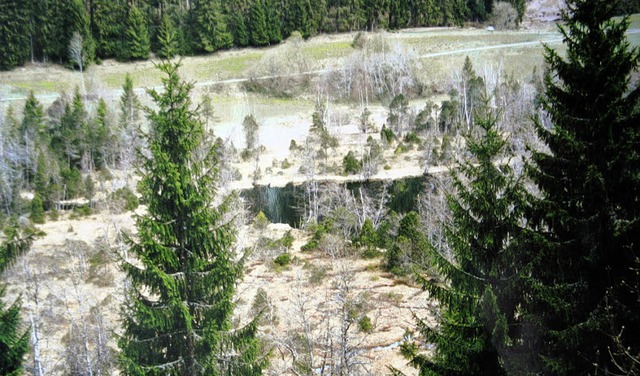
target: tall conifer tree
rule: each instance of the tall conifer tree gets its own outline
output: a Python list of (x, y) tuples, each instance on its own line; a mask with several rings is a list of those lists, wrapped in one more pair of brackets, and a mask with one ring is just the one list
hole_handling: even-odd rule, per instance
[(532, 281), (536, 299), (529, 309), (531, 318), (539, 323), (542, 334), (538, 345), (545, 373), (559, 375), (600, 374), (617, 371), (609, 351), (615, 346), (614, 339), (618, 334), (631, 354), (640, 354), (640, 300), (630, 285), (637, 277), (640, 237), (640, 89), (632, 77), (639, 67), (639, 50), (630, 48), (625, 36), (629, 22), (611, 20), (615, 4), (605, 0), (571, 0), (563, 17), (566, 26), (560, 27), (567, 48), (566, 59), (551, 48), (546, 47), (546, 60), (550, 68), (545, 80), (546, 90), (541, 102), (551, 124), (537, 120), (538, 135), (548, 145), (548, 152), (534, 152), (530, 174), (541, 191), (541, 199), (535, 203), (532, 222), (537, 224), (539, 264), (534, 270)]
[(242, 265), (234, 261), (233, 245), (235, 236), (233, 226), (223, 218), (228, 204), (225, 199), (217, 209), (213, 206), (217, 176), (217, 159), (214, 147), (207, 146), (205, 130), (197, 113), (193, 111), (189, 95), (192, 85), (180, 81), (177, 72), (179, 65), (165, 62), (158, 65), (166, 75), (163, 94), (153, 91), (148, 92), (158, 107), (157, 111), (147, 110), (152, 129), (149, 134), (150, 157), (143, 157), (141, 186), (143, 196), (148, 204), (148, 212), (136, 218), (139, 241), (129, 241), (138, 262), (122, 264), (130, 282), (123, 313), (124, 332), (119, 341), (121, 371), (127, 375), (260, 375), (264, 363), (259, 357), (259, 345), (255, 337), (256, 321), (241, 329), (232, 332), (231, 318), (234, 306), (233, 299), (236, 282), (242, 272)]
[(256, 0), (250, 10), (250, 35), (251, 43), (256, 46), (264, 46), (268, 45), (270, 41), (269, 30), (267, 24), (267, 12), (265, 8), (263, 0)]
[[(20, 304), (18, 300), (6, 309), (3, 299), (5, 290), (5, 286), (0, 283), (0, 374), (10, 376), (15, 376), (22, 375), (22, 365), (24, 356), (28, 349), (29, 338), (28, 332), (20, 333), (21, 320), (20, 317)], [(0, 246), (0, 275), (16, 260), (16, 258), (20, 255), (28, 251), (33, 237), (20, 238), (18, 231), (14, 226), (7, 231), (7, 239)]]
[(522, 357), (514, 346), (521, 338), (521, 315), (519, 309), (524, 286), (522, 275), (527, 264), (523, 241), (526, 231), (521, 227), (525, 208), (525, 190), (509, 165), (499, 162), (506, 156), (504, 136), (497, 131), (497, 115), (490, 110), (486, 102), (477, 111), (476, 122), (480, 138), (467, 137), (467, 148), (473, 159), (463, 163), (452, 179), (456, 194), (448, 197), (448, 204), (452, 217), (451, 222), (444, 225), (446, 243), (452, 256), (448, 257), (445, 249), (428, 248), (428, 254), (434, 263), (440, 277), (429, 279), (422, 278), (423, 286), (440, 304), (442, 314), (438, 328), (434, 329), (423, 322), (418, 323), (425, 342), (436, 344), (433, 358), (420, 354), (420, 348), (414, 343), (403, 344), (403, 352), (420, 371), (420, 375), (494, 375), (521, 374)]
[(0, 0), (0, 70), (10, 69), (25, 63), (29, 56), (29, 14), (26, 1), (14, 0)]
[(176, 55), (178, 51), (178, 36), (174, 24), (169, 15), (165, 14), (162, 18), (160, 27), (158, 33), (158, 40), (160, 47), (159, 51), (157, 53), (159, 57), (164, 58), (170, 59)]
[(222, 8), (219, 0), (197, 0), (194, 10), (195, 16), (195, 34), (197, 40), (198, 50), (205, 52), (213, 52), (220, 49), (230, 48), (233, 44), (233, 36), (227, 31), (226, 17), (222, 13)]
[(151, 46), (149, 34), (145, 18), (140, 10), (136, 6), (132, 6), (129, 12), (126, 30), (124, 36), (124, 43), (120, 52), (120, 58), (124, 60), (134, 59), (135, 60), (148, 58)]

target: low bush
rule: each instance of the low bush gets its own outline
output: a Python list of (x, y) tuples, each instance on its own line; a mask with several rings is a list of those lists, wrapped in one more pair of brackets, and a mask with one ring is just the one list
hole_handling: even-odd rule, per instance
[(114, 206), (116, 208), (116, 212), (128, 211), (132, 211), (136, 209), (139, 205), (139, 201), (137, 197), (131, 189), (127, 187), (123, 187), (118, 189), (111, 194), (110, 197), (111, 202)]

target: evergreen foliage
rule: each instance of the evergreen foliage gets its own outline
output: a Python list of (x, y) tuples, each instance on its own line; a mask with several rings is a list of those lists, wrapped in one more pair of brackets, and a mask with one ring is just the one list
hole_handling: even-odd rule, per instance
[(45, 218), (43, 206), (43, 202), (39, 195), (35, 194), (31, 202), (31, 206), (30, 219), (33, 223), (40, 224), (45, 223)]
[(7, 70), (21, 65), (25, 63), (29, 56), (29, 28), (28, 14), (25, 2), (12, 0), (0, 0), (0, 70)]
[(120, 2), (109, 0), (92, 0), (92, 6), (91, 29), (96, 42), (96, 55), (102, 58), (106, 58), (118, 56), (121, 48), (121, 41), (126, 25), (122, 21), (127, 19), (126, 9), (124, 2)]
[[(0, 284), (0, 375), (17, 376), (23, 374), (23, 369), (22, 365), (24, 356), (28, 349), (29, 339), (28, 332), (21, 333), (20, 301), (17, 301), (7, 307), (3, 299), (6, 286)], [(12, 265), (18, 256), (25, 253), (29, 250), (32, 240), (31, 236), (20, 238), (17, 228), (11, 227), (5, 231), (6, 239), (0, 246), (0, 275)]]
[(199, 51), (206, 52), (213, 52), (220, 49), (224, 49), (232, 47), (233, 43), (233, 36), (227, 31), (226, 17), (222, 13), (222, 6), (219, 0), (198, 0), (195, 4), (195, 34)]
[(165, 14), (162, 18), (162, 20), (158, 34), (158, 41), (160, 45), (160, 48), (157, 54), (160, 58), (170, 59), (175, 56), (178, 50), (178, 36), (173, 22), (169, 16)]
[(403, 276), (412, 271), (413, 267), (412, 264), (425, 265), (425, 255), (426, 239), (420, 229), (420, 219), (418, 214), (414, 211), (409, 211), (400, 221), (398, 230), (396, 235), (387, 247), (388, 251), (385, 255), (385, 268), (396, 275)]
[[(83, 1), (81, 0), (71, 0), (68, 4), (68, 12), (65, 19), (63, 32), (65, 41), (63, 53), (61, 57), (74, 64), (83, 68), (92, 63), (95, 58), (95, 42), (91, 33), (89, 15)], [(78, 33), (82, 41), (82, 62), (76, 61), (70, 61), (68, 50), (71, 41), (73, 37), (74, 33)]]
[(343, 159), (343, 170), (345, 175), (358, 174), (362, 168), (362, 163), (356, 157), (353, 151), (349, 151)]
[(245, 22), (245, 17), (240, 11), (236, 10), (232, 12), (230, 17), (229, 28), (233, 36), (235, 46), (244, 47), (249, 45), (249, 32)]
[(134, 60), (147, 59), (150, 51), (150, 39), (145, 19), (141, 11), (133, 5), (129, 11), (124, 37), (124, 44), (120, 51), (120, 59), (125, 60)]
[(448, 204), (452, 217), (450, 223), (444, 224), (446, 246), (440, 248), (430, 245), (427, 249), (437, 271), (438, 278), (420, 277), (424, 289), (441, 304), (442, 314), (439, 325), (435, 329), (420, 321), (418, 326), (426, 342), (435, 344), (435, 355), (431, 358), (422, 355), (416, 343), (404, 343), (402, 351), (420, 371), (420, 375), (493, 375), (522, 374), (520, 356), (514, 346), (522, 336), (521, 314), (519, 308), (525, 285), (521, 277), (526, 269), (525, 237), (526, 232), (521, 226), (527, 197), (524, 189), (508, 164), (495, 164), (504, 157), (506, 142), (497, 130), (497, 117), (485, 104), (476, 114), (476, 123), (482, 135), (478, 138), (467, 137), (467, 148), (474, 160), (463, 163), (453, 175), (455, 194), (448, 197)]
[(192, 85), (180, 81), (177, 72), (179, 65), (163, 62), (158, 66), (168, 76), (163, 79), (164, 87), (162, 94), (155, 91), (148, 92), (158, 107), (157, 111), (147, 110), (151, 126), (149, 141), (151, 155), (142, 162), (142, 195), (148, 206), (148, 212), (136, 218), (139, 241), (130, 240), (131, 250), (139, 260), (134, 264), (125, 262), (122, 266), (130, 281), (122, 316), (125, 331), (119, 340), (121, 372), (127, 375), (218, 375), (226, 374), (260, 375), (266, 361), (259, 358), (260, 347), (256, 337), (256, 322), (233, 332), (231, 320), (235, 284), (242, 271), (242, 264), (235, 262), (233, 247), (235, 234), (231, 224), (224, 217), (228, 203), (225, 199), (219, 207), (213, 208), (217, 175), (217, 160), (215, 148), (206, 146), (206, 134), (198, 115), (192, 109), (189, 95)]
[[(175, 31), (176, 54), (184, 55), (211, 52), (235, 46), (263, 46), (278, 43), (298, 31), (305, 39), (320, 32), (344, 32), (390, 28), (395, 29), (407, 27), (460, 25), (467, 21), (483, 21), (492, 10), (493, 0), (422, 0), (418, 1), (400, 0), (217, 0), (169, 1), (147, 0), (125, 1), (99, 0), (0, 0), (0, 69), (11, 69), (28, 61), (30, 50), (32, 60), (50, 61), (69, 65), (68, 49), (72, 36), (76, 31), (82, 38), (87, 65), (97, 56), (102, 59), (113, 58), (124, 60), (147, 59), (151, 50), (160, 56), (166, 56), (160, 32), (163, 27), (167, 27), (165, 16), (172, 20)], [(525, 0), (509, 0), (521, 18), (525, 9)], [(635, 8), (629, 1), (620, 2), (619, 10)]]
[(569, 11), (563, 15), (565, 26), (560, 27), (567, 50), (565, 58), (551, 48), (546, 47), (546, 60), (550, 69), (545, 78), (545, 94), (541, 99), (542, 107), (548, 113), (549, 125), (538, 117), (536, 124), (539, 136), (548, 147), (548, 152), (534, 152), (529, 172), (541, 193), (541, 199), (536, 202), (531, 216), (536, 227), (539, 262), (532, 275), (531, 284), (536, 296), (528, 310), (532, 319), (539, 323), (541, 334), (539, 346), (544, 371), (549, 374), (566, 375), (618, 372), (610, 354), (617, 336), (630, 354), (640, 354), (640, 300), (629, 284), (637, 278), (638, 245), (640, 241), (640, 154), (639, 107), (640, 89), (632, 78), (637, 72), (640, 59), (637, 48), (631, 49), (625, 35), (629, 22), (611, 20), (616, 4), (602, 0), (573, 0), (568, 2)]
[(266, 10), (264, 4), (262, 0), (257, 0), (251, 8), (250, 15), (250, 35), (251, 43), (256, 46), (265, 46), (269, 44), (270, 39), (268, 31)]

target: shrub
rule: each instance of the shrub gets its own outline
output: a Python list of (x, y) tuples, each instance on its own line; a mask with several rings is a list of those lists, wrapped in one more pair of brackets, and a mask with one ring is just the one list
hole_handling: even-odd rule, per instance
[(281, 169), (287, 169), (291, 167), (292, 165), (292, 164), (289, 160), (285, 158), (281, 163)]
[(351, 44), (351, 47), (355, 49), (363, 49), (367, 42), (367, 39), (366, 34), (361, 31), (359, 31), (354, 37), (354, 38)]
[(371, 320), (368, 316), (364, 315), (358, 322), (358, 328), (360, 332), (367, 333), (371, 333), (373, 329), (373, 324)]
[(284, 268), (288, 266), (291, 262), (291, 254), (287, 252), (279, 255), (274, 259), (274, 264), (279, 267)]
[(421, 140), (419, 136), (414, 132), (410, 132), (404, 137), (404, 141), (405, 143), (420, 144), (421, 142)]
[(352, 151), (349, 151), (347, 155), (344, 157), (343, 162), (343, 167), (344, 173), (348, 175), (351, 174), (356, 174), (360, 171), (362, 167), (362, 163), (357, 159)]
[(130, 188), (126, 187), (118, 189), (111, 194), (110, 198), (113, 203), (118, 207), (125, 211), (132, 211), (136, 209), (139, 205), (139, 201), (137, 197)]
[(73, 212), (71, 215), (72, 219), (74, 217), (84, 217), (88, 216), (92, 214), (92, 210), (90, 206), (88, 205), (80, 205), (74, 207)]
[(254, 223), (253, 224), (256, 229), (260, 231), (264, 231), (270, 223), (269, 219), (266, 216), (261, 210), (256, 216), (254, 219)]
[(409, 147), (405, 144), (402, 143), (398, 145), (394, 152), (395, 155), (397, 155), (408, 152), (409, 151)]
[(381, 137), (381, 140), (387, 144), (390, 144), (397, 138), (395, 134), (392, 129), (388, 128), (385, 126), (383, 126), (380, 133)]
[(31, 222), (37, 224), (41, 224), (45, 223), (45, 215), (42, 201), (39, 194), (35, 194), (31, 202), (31, 211), (30, 218)]
[(322, 240), (327, 232), (328, 228), (328, 224), (320, 224), (315, 227), (313, 236), (306, 244), (301, 247), (301, 251), (310, 251), (318, 249)]
[(261, 325), (277, 325), (278, 323), (277, 313), (276, 307), (272, 302), (267, 293), (265, 289), (259, 287), (251, 307), (251, 314), (254, 316), (258, 316), (258, 323)]
[(282, 245), (288, 250), (290, 250), (293, 245), (294, 238), (291, 232), (291, 230), (288, 230), (283, 236), (280, 241), (281, 241)]
[(308, 263), (308, 264), (304, 265), (308, 272), (308, 283), (312, 285), (319, 285), (323, 282), (327, 275), (328, 268), (324, 266), (316, 266), (318, 265)]

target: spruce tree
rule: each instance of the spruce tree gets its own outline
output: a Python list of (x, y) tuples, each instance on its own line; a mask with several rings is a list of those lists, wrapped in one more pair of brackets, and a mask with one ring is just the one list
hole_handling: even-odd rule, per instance
[(522, 278), (527, 259), (523, 250), (525, 231), (521, 226), (527, 196), (522, 185), (508, 164), (499, 162), (505, 157), (506, 141), (497, 128), (497, 115), (485, 104), (477, 110), (476, 121), (480, 136), (466, 138), (471, 160), (462, 163), (453, 175), (454, 194), (447, 197), (451, 220), (443, 224), (446, 246), (439, 248), (433, 245), (427, 247), (428, 260), (433, 260), (437, 277), (428, 278), (419, 276), (425, 290), (439, 302), (442, 312), (438, 327), (434, 328), (420, 320), (418, 327), (426, 343), (435, 344), (435, 353), (432, 358), (422, 354), (416, 343), (403, 343), (402, 353), (409, 358), (412, 365), (420, 369), (420, 375), (494, 375), (519, 374), (519, 357), (513, 344), (518, 343), (521, 335), (519, 304), (525, 284)]
[(226, 18), (222, 13), (221, 5), (219, 0), (198, 0), (194, 9), (195, 15), (195, 32), (197, 41), (198, 49), (203, 52), (213, 52), (220, 49), (224, 49), (232, 47), (233, 43), (233, 36), (227, 30)]
[(47, 165), (44, 154), (42, 152), (38, 154), (38, 156), (35, 176), (34, 179), (34, 192), (41, 200), (43, 210), (49, 210), (53, 205), (53, 199), (51, 196), (51, 188), (49, 182), (50, 181), (49, 176), (47, 172)]
[(140, 124), (140, 101), (133, 88), (133, 80), (129, 74), (127, 74), (122, 88), (123, 92), (120, 99), (120, 109), (121, 111), (119, 120), (117, 134), (120, 136), (114, 142), (116, 146), (113, 151), (116, 155), (117, 161), (121, 168), (128, 168), (133, 161), (135, 151), (141, 147), (142, 143), (139, 132)]
[(267, 0), (266, 4), (268, 32), (271, 45), (272, 44), (276, 44), (281, 42), (283, 38), (282, 33), (280, 10), (276, 1), (274, 0)]
[(36, 193), (33, 198), (31, 202), (30, 218), (31, 222), (37, 224), (41, 224), (45, 223), (45, 215), (43, 207), (43, 202), (40, 196)]
[(125, 30), (126, 10), (125, 2), (120, 2), (109, 0), (92, 0), (93, 8), (93, 16), (91, 19), (91, 28), (96, 40), (96, 52), (99, 57), (104, 58), (116, 57), (120, 48), (122, 36)]
[(71, 0), (66, 5), (66, 14), (63, 15), (65, 20), (63, 32), (64, 34), (64, 44), (59, 52), (61, 57), (69, 61), (69, 57), (68, 49), (73, 36), (76, 32), (81, 36), (83, 56), (83, 66), (85, 67), (91, 64), (95, 58), (95, 42), (91, 33), (89, 16), (83, 0)]
[(529, 172), (540, 191), (540, 198), (535, 204), (531, 216), (538, 233), (539, 266), (534, 269), (531, 282), (536, 298), (528, 309), (530, 318), (540, 323), (541, 336), (538, 344), (544, 372), (559, 375), (594, 374), (618, 372), (609, 351), (615, 347), (614, 338), (619, 335), (630, 354), (640, 354), (640, 300), (630, 287), (633, 280), (637, 281), (638, 246), (640, 242), (640, 149), (639, 86), (632, 79), (639, 66), (639, 54), (637, 48), (631, 49), (625, 35), (629, 22), (612, 20), (615, 4), (604, 0), (571, 0), (563, 17), (565, 25), (560, 28), (567, 49), (566, 58), (550, 48), (546, 47), (546, 61), (550, 69), (545, 79), (545, 95), (540, 99), (550, 124), (537, 119), (537, 132), (549, 150), (535, 152)]
[(124, 36), (124, 43), (120, 52), (120, 59), (127, 60), (132, 60), (147, 59), (150, 51), (150, 39), (145, 18), (140, 10), (136, 6), (132, 6), (129, 11), (126, 30)]
[[(28, 349), (29, 339), (28, 332), (21, 333), (20, 302), (16, 301), (7, 308), (3, 299), (6, 286), (0, 284), (0, 374), (4, 375), (13, 376), (23, 375), (22, 366), (24, 356)], [(32, 240), (31, 236), (20, 238), (17, 228), (11, 227), (5, 230), (5, 234), (7, 237), (0, 246), (0, 275), (11, 266), (18, 256), (27, 252), (31, 244)]]
[(9, 0), (0, 0), (0, 70), (8, 70), (25, 63), (29, 56), (29, 31), (28, 12), (25, 1)]
[(157, 53), (158, 57), (163, 58), (170, 59), (176, 55), (178, 51), (178, 36), (174, 25), (170, 17), (166, 13), (162, 18), (160, 27), (158, 33), (158, 40), (160, 47), (159, 51)]
[(230, 29), (233, 36), (235, 46), (244, 47), (249, 44), (249, 33), (245, 22), (245, 18), (242, 12), (238, 10), (234, 10), (231, 14), (230, 19)]
[(251, 43), (255, 46), (265, 46), (269, 44), (270, 38), (267, 23), (267, 15), (263, 0), (256, 0), (250, 10), (250, 35)]
[(21, 162), (22, 164), (23, 178), (25, 182), (30, 186), (36, 168), (35, 166), (38, 147), (43, 147), (46, 142), (43, 138), (45, 125), (44, 120), (44, 110), (32, 91), (28, 97), (23, 110), (23, 119), (19, 127), (19, 142), (25, 153), (24, 158)]
[(130, 240), (131, 251), (137, 259), (135, 263), (124, 262), (122, 266), (130, 282), (122, 312), (123, 334), (119, 340), (121, 372), (126, 375), (259, 375), (266, 362), (259, 357), (255, 321), (241, 329), (233, 331), (231, 322), (235, 285), (242, 271), (242, 264), (235, 262), (233, 247), (235, 235), (232, 225), (224, 217), (229, 202), (225, 199), (217, 208), (213, 206), (217, 177), (217, 159), (215, 147), (207, 146), (205, 129), (197, 113), (193, 110), (189, 95), (192, 85), (180, 81), (177, 72), (180, 65), (163, 62), (158, 66), (166, 75), (162, 94), (152, 89), (149, 93), (159, 110), (147, 110), (151, 130), (148, 137), (150, 155), (142, 159), (142, 195), (148, 206), (147, 213), (136, 218), (139, 241)]

